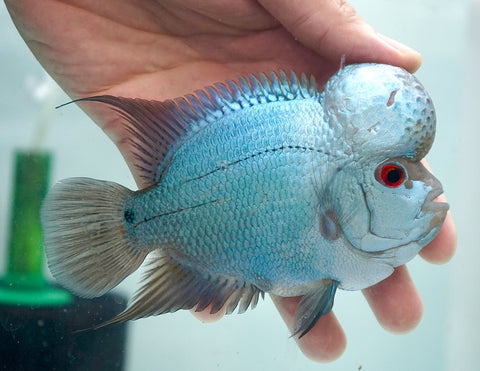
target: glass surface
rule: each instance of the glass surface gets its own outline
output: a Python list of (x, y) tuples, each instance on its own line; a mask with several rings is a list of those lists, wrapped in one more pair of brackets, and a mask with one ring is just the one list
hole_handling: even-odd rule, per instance
[[(347, 349), (340, 359), (330, 364), (318, 365), (302, 355), (268, 297), (253, 310), (242, 315), (232, 314), (213, 324), (202, 324), (186, 311), (135, 321), (130, 326), (127, 355), (127, 370), (190, 369), (253, 370), (275, 369), (280, 370), (475, 370), (480, 362), (478, 347), (479, 322), (477, 316), (479, 297), (477, 266), (480, 253), (477, 247), (478, 203), (474, 198), (479, 178), (475, 163), (480, 157), (478, 142), (480, 85), (478, 69), (480, 62), (480, 5), (478, 1), (442, 0), (403, 1), (391, 0), (350, 1), (360, 14), (380, 32), (411, 46), (422, 53), (423, 65), (416, 75), (430, 92), (437, 110), (437, 136), (428, 160), (435, 173), (442, 182), (456, 220), (459, 234), (459, 249), (453, 261), (445, 266), (434, 266), (417, 257), (407, 265), (424, 301), (424, 317), (416, 330), (404, 335), (392, 335), (381, 328), (360, 292), (337, 292), (334, 310), (345, 330), (348, 341)], [(16, 31), (2, 2), (0, 6), (1, 63), (0, 82), (0, 277), (5, 270), (14, 154), (15, 149), (38, 148), (52, 152), (51, 183), (67, 177), (83, 176), (114, 181), (135, 190), (135, 183), (119, 152), (102, 131), (73, 104), (55, 111), (54, 107), (69, 100), (45, 74)], [(119, 286), (120, 293), (133, 294), (141, 275), (136, 273)]]

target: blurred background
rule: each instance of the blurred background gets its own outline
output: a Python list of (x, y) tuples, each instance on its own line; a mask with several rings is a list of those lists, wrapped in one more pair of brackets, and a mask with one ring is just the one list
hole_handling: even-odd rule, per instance
[[(479, 160), (480, 101), (480, 0), (352, 0), (352, 4), (364, 19), (382, 33), (418, 50), (423, 55), (423, 65), (416, 74), (432, 96), (437, 112), (437, 136), (432, 150), (427, 158), (436, 175), (442, 182), (458, 228), (458, 252), (451, 262), (442, 266), (430, 265), (418, 257), (407, 265), (424, 301), (424, 316), (418, 327), (406, 335), (391, 335), (380, 327), (360, 292), (337, 292), (334, 310), (346, 332), (348, 345), (344, 355), (335, 363), (319, 365), (305, 358), (297, 348), (282, 320), (268, 297), (254, 310), (241, 315), (233, 314), (213, 324), (203, 324), (184, 311), (130, 323), (126, 354), (127, 370), (246, 370), (391, 370), (476, 370), (480, 362), (480, 322), (478, 316), (480, 271), (476, 268), (480, 257), (476, 232), (480, 203), (474, 198), (480, 178), (475, 159)], [(68, 98), (45, 73), (19, 36), (2, 2), (0, 9), (0, 276), (4, 268), (15, 149), (39, 148), (53, 152), (52, 182), (72, 176), (84, 176), (114, 181), (134, 189), (135, 183), (117, 149), (96, 125), (73, 104), (55, 111), (54, 106), (67, 102)], [(119, 291), (129, 295), (135, 290), (140, 274), (135, 274), (120, 285)]]

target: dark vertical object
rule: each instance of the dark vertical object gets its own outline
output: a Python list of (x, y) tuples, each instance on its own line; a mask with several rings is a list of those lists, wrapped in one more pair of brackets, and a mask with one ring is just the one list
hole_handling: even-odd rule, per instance
[(124, 366), (124, 357), (126, 337), (126, 324), (118, 324), (95, 330), (86, 330), (93, 326), (111, 318), (126, 308), (126, 300), (120, 295), (110, 294), (94, 299), (84, 299), (73, 296), (63, 289), (49, 284), (43, 274), (44, 259), (39, 216), (40, 205), (48, 187), (50, 155), (42, 153), (18, 152), (16, 156), (14, 187), (6, 271), (5, 275), (0, 281), (0, 370), (80, 370), (122, 370)]

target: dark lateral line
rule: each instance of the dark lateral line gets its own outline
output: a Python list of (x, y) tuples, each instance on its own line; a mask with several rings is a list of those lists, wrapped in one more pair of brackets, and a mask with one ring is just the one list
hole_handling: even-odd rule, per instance
[(212, 200), (214, 201), (209, 201), (204, 203), (188, 207), (183, 208), (165, 213), (152, 216), (153, 217), (146, 217), (141, 221), (135, 224), (134, 227), (136, 227), (142, 223), (151, 221), (152, 220), (163, 217), (168, 216), (188, 210), (189, 210), (216, 203), (219, 203), (219, 200)]
[[(214, 173), (221, 170), (224, 170), (229, 167), (235, 165), (239, 163), (270, 152), (282, 151), (288, 149), (296, 149), (306, 151), (314, 151), (320, 153), (324, 153), (322, 149), (316, 149), (313, 147), (308, 147), (296, 145), (289, 145), (287, 146), (283, 146), (276, 148), (263, 150), (248, 156), (244, 158), (240, 159), (219, 167), (209, 172), (194, 178), (188, 180), (184, 182), (187, 183), (193, 181), (198, 180)], [(328, 153), (324, 154), (328, 155)]]

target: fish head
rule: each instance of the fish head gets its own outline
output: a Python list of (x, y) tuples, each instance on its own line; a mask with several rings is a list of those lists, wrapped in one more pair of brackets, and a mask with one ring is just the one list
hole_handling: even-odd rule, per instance
[(405, 246), (413, 243), (420, 248), (430, 242), (439, 231), (446, 216), (448, 204), (436, 200), (443, 192), (442, 184), (419, 162), (404, 157), (385, 160), (365, 175), (361, 187), (365, 206), (368, 211), (368, 233), (361, 238), (359, 247), (364, 251), (376, 251)]
[(448, 204), (435, 200), (443, 191), (441, 184), (420, 162), (432, 145), (435, 134), (436, 117), (432, 101), (425, 89), (409, 72), (397, 67), (374, 64), (365, 64), (346, 67), (327, 83), (323, 96), (327, 119), (330, 125), (336, 125), (337, 132), (341, 132), (345, 142), (346, 163), (335, 175), (336, 180), (330, 185), (330, 199), (334, 199), (338, 224), (350, 244), (356, 249), (369, 253), (390, 252), (391, 264), (397, 267), (409, 260), (439, 232), (447, 213)]
[(433, 103), (427, 91), (415, 77), (404, 69), (394, 66), (379, 64), (360, 64), (347, 66), (332, 77), (326, 85), (321, 97), (327, 122), (343, 137), (347, 145), (353, 153), (362, 156), (376, 155), (380, 157), (389, 158), (400, 156), (419, 160), (423, 158), (431, 148), (435, 135), (436, 118)]
[(352, 161), (341, 168), (332, 179), (324, 193), (326, 197), (319, 202), (322, 208), (320, 230), (324, 238), (331, 241), (343, 235), (345, 242), (357, 252), (373, 254), (369, 257), (383, 257), (391, 266), (397, 266), (405, 263), (411, 259), (438, 234), (442, 226), (449, 207), (447, 203), (439, 202), (437, 198), (443, 193), (442, 184), (424, 166), (421, 162), (403, 157), (395, 157), (378, 162), (366, 163)]

